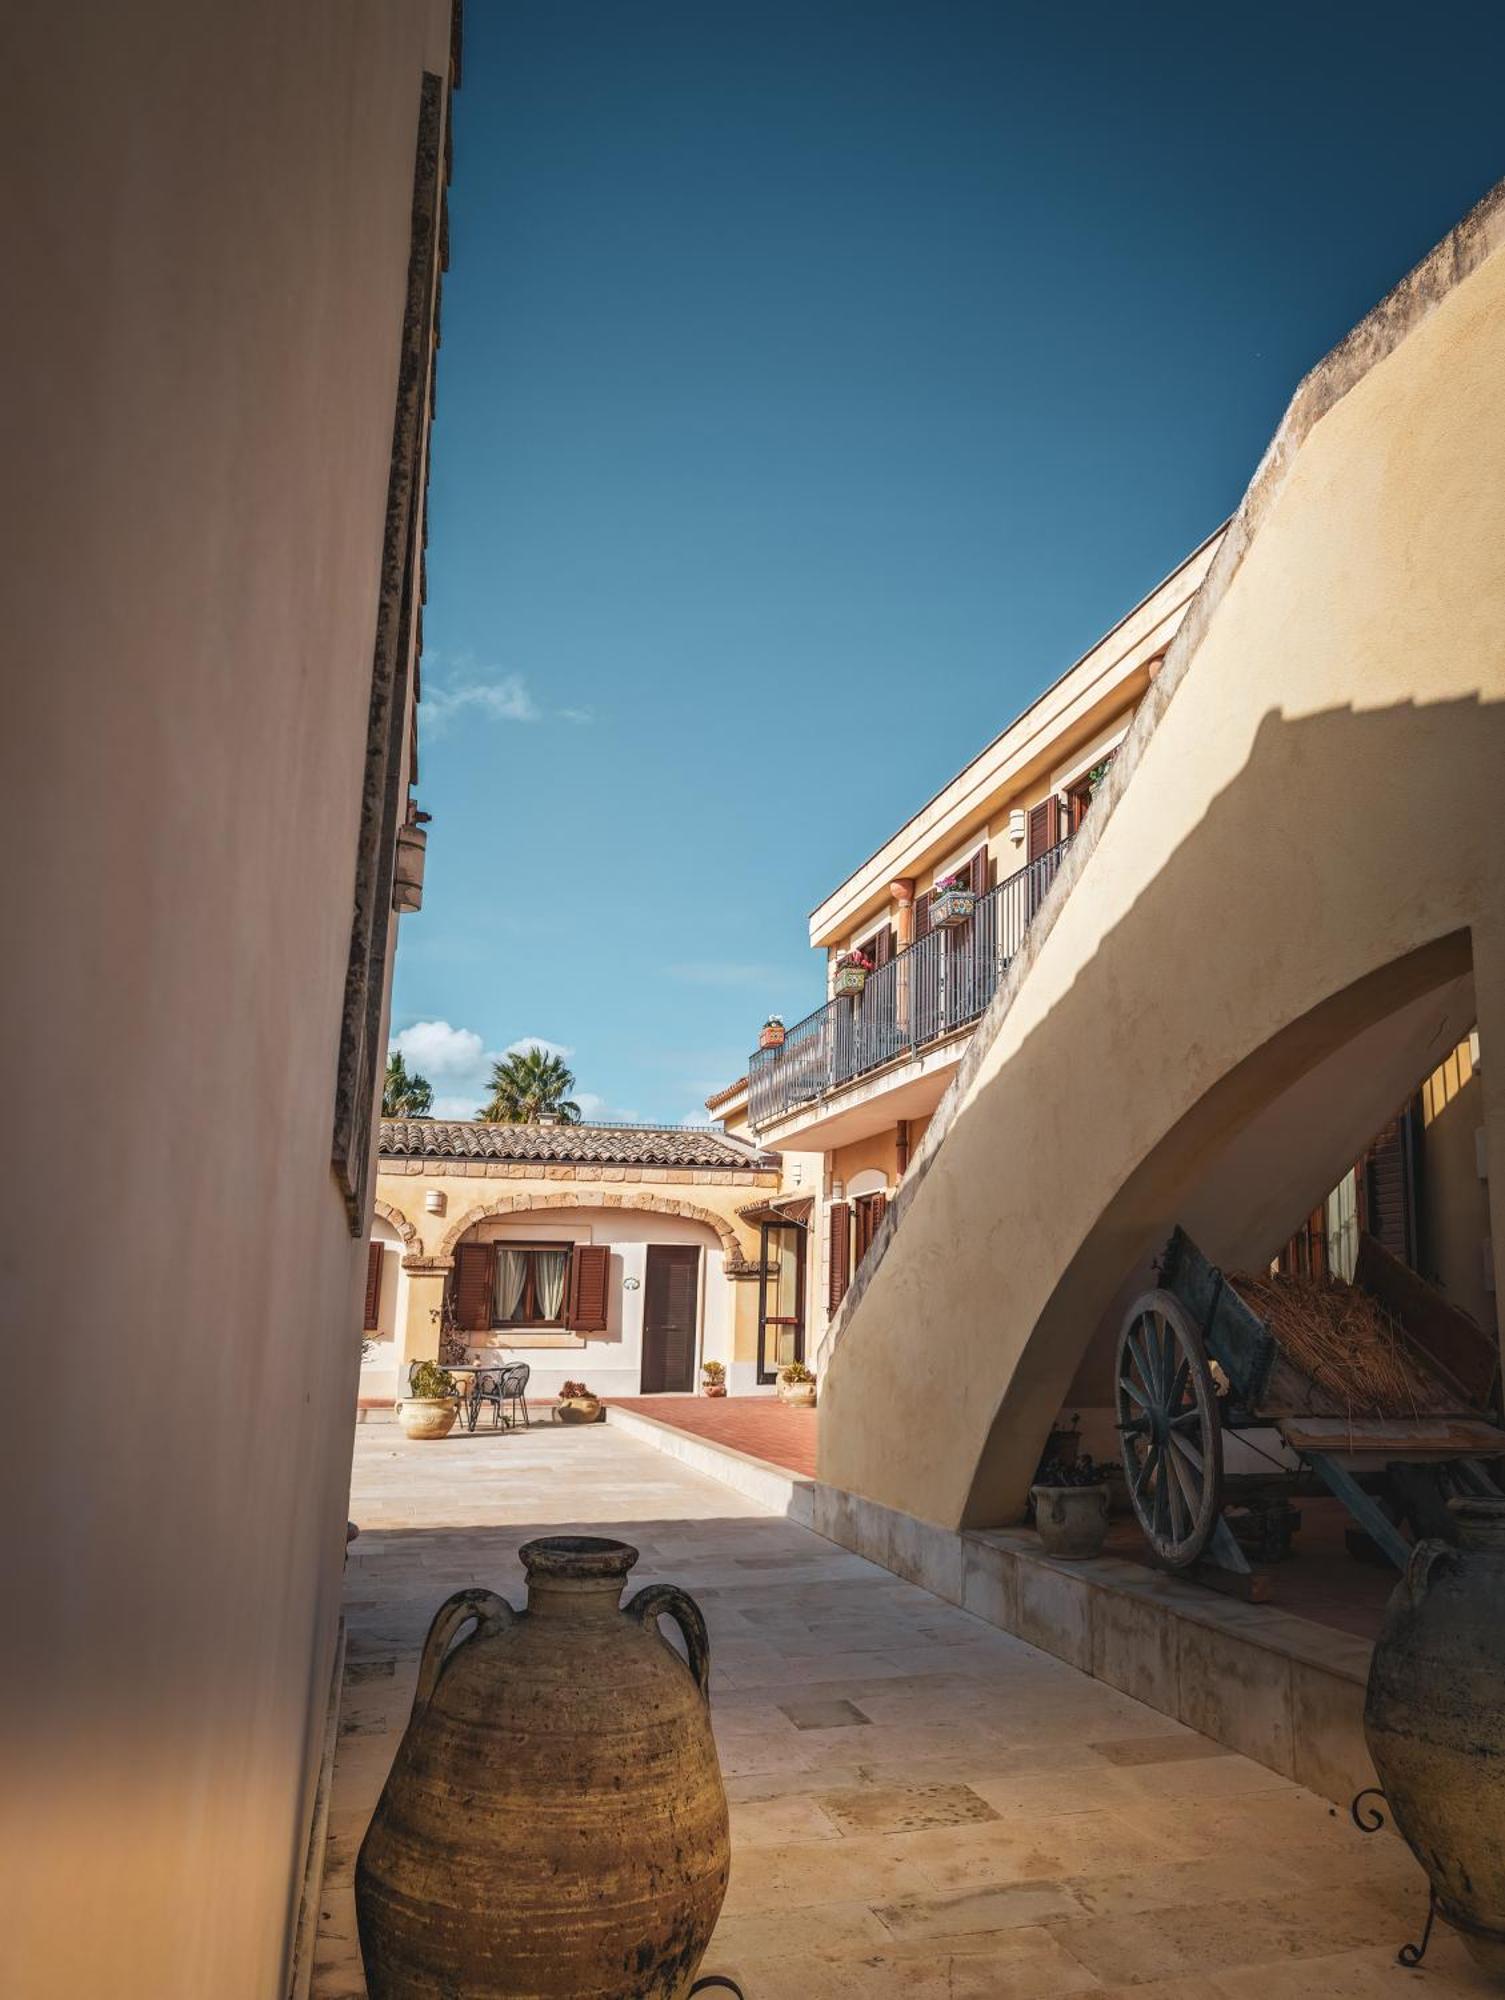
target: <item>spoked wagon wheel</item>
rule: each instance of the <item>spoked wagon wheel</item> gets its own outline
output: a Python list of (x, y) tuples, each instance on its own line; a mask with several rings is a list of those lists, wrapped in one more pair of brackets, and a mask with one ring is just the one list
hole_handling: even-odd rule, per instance
[(1173, 1567), (1189, 1567), (1205, 1550), (1219, 1517), (1222, 1476), (1221, 1426), (1216, 1392), (1199, 1334), (1176, 1296), (1156, 1289), (1143, 1295), (1130, 1309), (1118, 1342), (1116, 1396), (1122, 1455), (1131, 1501), (1147, 1538), (1161, 1560)]

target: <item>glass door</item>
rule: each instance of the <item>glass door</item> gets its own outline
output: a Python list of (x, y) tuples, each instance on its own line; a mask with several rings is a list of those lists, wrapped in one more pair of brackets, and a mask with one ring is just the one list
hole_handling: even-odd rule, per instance
[(773, 1384), (781, 1367), (804, 1359), (805, 1264), (807, 1230), (801, 1223), (762, 1223), (760, 1232), (759, 1331), (758, 1383)]

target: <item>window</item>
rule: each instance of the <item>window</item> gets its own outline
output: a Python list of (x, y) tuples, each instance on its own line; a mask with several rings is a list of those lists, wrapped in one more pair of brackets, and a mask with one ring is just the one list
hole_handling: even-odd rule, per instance
[(492, 1325), (501, 1326), (563, 1327), (572, 1250), (572, 1245), (521, 1245), (499, 1242), (495, 1247)]

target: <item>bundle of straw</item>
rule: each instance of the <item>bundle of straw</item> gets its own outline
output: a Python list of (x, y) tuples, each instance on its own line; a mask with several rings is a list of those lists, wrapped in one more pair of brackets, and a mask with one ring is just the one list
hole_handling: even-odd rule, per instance
[(1295, 1275), (1263, 1276), (1233, 1274), (1229, 1280), (1268, 1329), (1291, 1366), (1332, 1397), (1350, 1415), (1398, 1418), (1418, 1416), (1435, 1404), (1435, 1390), (1410, 1359), (1396, 1320), (1368, 1293), (1338, 1280)]

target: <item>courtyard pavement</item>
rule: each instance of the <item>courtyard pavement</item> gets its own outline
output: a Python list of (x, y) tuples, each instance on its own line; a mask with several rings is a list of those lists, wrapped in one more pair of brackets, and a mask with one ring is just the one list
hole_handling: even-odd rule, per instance
[(1372, 1996), (1487, 1994), (1455, 1936), (1438, 1928), (1425, 1968), (1410, 1973), (1394, 1965), (1396, 1946), (1419, 1933), (1426, 1898), (1422, 1875), (1396, 1839), (1358, 1834), (1326, 1802), (608, 1427), (556, 1428), (409, 1444), (391, 1422), (357, 1429), (351, 1513), (362, 1526), (346, 1574), (347, 1664), (314, 1992), (317, 2000), (363, 1997), (350, 1887), (355, 1854), (406, 1719), (421, 1641), (434, 1608), (453, 1589), (482, 1584), (523, 1603), (517, 1544), (543, 1531), (593, 1531), (622, 1536), (643, 1552), (630, 1584), (672, 1579), (700, 1601), (712, 1635), (714, 1720), (732, 1809), (731, 1890), (703, 1970), (734, 1974), (749, 2000), (1047, 2000), (1080, 1993), (1152, 2000), (1372, 2000)]

